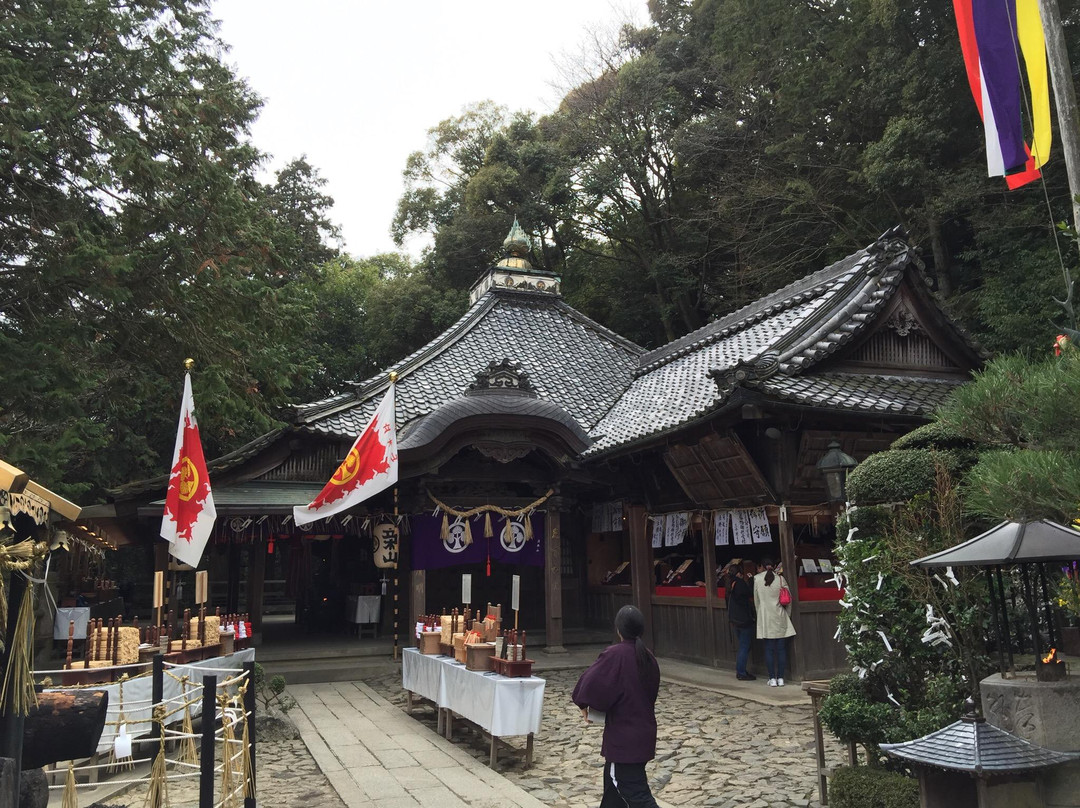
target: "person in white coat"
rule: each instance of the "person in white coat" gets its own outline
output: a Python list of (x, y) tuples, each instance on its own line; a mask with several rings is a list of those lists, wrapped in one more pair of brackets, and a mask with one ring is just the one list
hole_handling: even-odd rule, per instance
[(781, 589), (788, 587), (784, 577), (776, 572), (770, 559), (763, 559), (761, 564), (762, 570), (754, 578), (754, 600), (757, 616), (757, 636), (764, 641), (766, 666), (768, 673), (768, 686), (783, 686), (787, 657), (787, 638), (794, 636), (796, 632), (788, 614), (790, 605), (781, 605)]

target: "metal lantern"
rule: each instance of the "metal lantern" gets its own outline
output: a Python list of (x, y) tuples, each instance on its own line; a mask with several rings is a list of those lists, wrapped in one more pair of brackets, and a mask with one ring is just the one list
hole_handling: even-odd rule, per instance
[(845, 485), (847, 472), (859, 463), (854, 458), (842, 451), (840, 443), (834, 440), (829, 443), (826, 454), (817, 462), (816, 467), (821, 471), (825, 478), (829, 499), (834, 502), (843, 502), (845, 498)]

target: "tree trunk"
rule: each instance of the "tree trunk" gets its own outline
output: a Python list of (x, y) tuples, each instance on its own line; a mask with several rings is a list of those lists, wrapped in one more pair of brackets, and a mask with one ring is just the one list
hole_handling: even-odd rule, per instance
[(108, 699), (107, 691), (89, 691), (73, 692), (47, 692), (38, 694), (38, 707), (32, 709), (25, 719), (23, 740), (22, 769), (38, 768), (58, 761), (87, 758), (95, 753), (105, 724)]
[(951, 267), (942, 232), (940, 220), (935, 216), (928, 216), (927, 222), (931, 243), (938, 285), (938, 290), (941, 295), (947, 297), (953, 293), (953, 286), (950, 272)]

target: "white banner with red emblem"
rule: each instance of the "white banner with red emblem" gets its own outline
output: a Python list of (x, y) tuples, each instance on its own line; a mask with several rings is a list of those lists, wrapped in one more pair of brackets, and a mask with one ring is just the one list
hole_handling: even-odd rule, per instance
[(395, 419), (395, 385), (392, 383), (378, 408), (328, 483), (309, 505), (294, 507), (294, 519), (297, 525), (304, 525), (350, 509), (398, 482), (398, 458)]
[(181, 562), (197, 567), (208, 539), (212, 531), (217, 515), (195, 415), (190, 375), (185, 373), (184, 391), (160, 535), (170, 543), (170, 554)]

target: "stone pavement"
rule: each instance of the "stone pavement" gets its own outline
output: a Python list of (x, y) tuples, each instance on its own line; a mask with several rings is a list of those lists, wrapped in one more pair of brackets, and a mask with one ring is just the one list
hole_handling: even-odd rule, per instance
[[(545, 804), (471, 755), (466, 749), (447, 741), (382, 697), (365, 683), (343, 683), (303, 685), (288, 688), (300, 707), (290, 713), (316, 763), (348, 808), (411, 808), (415, 806), (437, 806), (441, 808), (542, 808)], [(260, 783), (260, 805), (274, 806), (273, 797), (262, 790), (266, 782)], [(400, 673), (396, 676), (400, 691)]]

